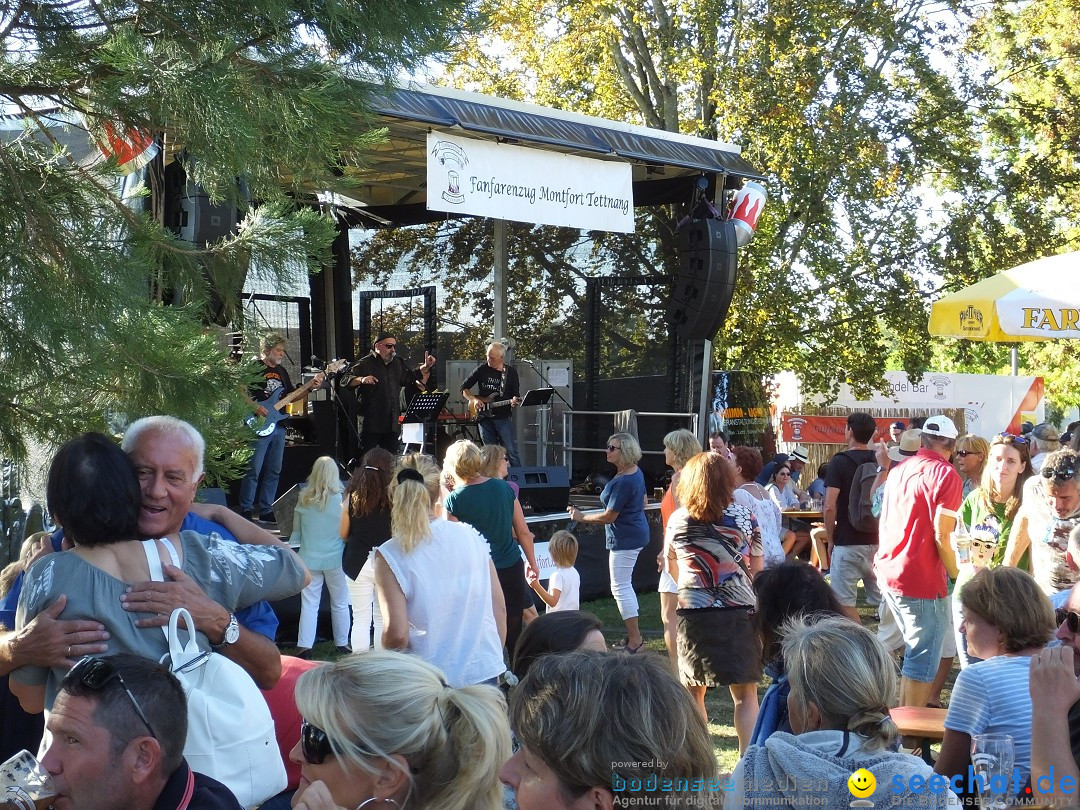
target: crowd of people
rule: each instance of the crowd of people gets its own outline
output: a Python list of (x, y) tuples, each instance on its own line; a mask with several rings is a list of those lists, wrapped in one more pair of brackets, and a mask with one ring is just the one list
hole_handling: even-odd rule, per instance
[[(712, 435), (707, 450), (685, 429), (665, 435), (662, 449), (674, 474), (661, 502), (660, 603), (667, 658), (647, 650), (631, 573), (650, 538), (641, 447), (632, 432), (616, 432), (605, 442), (606, 459), (615, 469), (594, 511), (568, 510), (571, 521), (604, 525), (611, 587), (627, 636), (610, 646), (597, 617), (581, 611), (577, 537), (564, 529), (548, 541), (555, 572), (541, 581), (532, 534), (507, 473), (507, 450), (460, 440), (448, 449), (442, 468), (422, 453), (398, 457), (375, 445), (344, 483), (334, 458), (318, 458), (297, 502), (290, 545), (229, 509), (196, 504), (206, 447), (194, 427), (168, 416), (133, 422), (120, 444), (101, 434), (80, 435), (59, 448), (49, 472), (46, 498), (58, 531), (28, 542), (26, 556), (0, 577), (14, 615), (0, 614), (0, 672), (23, 713), (5, 706), (4, 743), (36, 750), (54, 782), (56, 808), (238, 808), (229, 789), (186, 763), (187, 696), (168, 666), (168, 622), (177, 607), (189, 611), (198, 648), (234, 660), (265, 693), (289, 786), (261, 807), (330, 810), (385, 804), (401, 808), (606, 808), (658, 799), (670, 807), (802, 806), (812, 793), (826, 806), (846, 806), (853, 796), (847, 777), (864, 768), (878, 780), (874, 806), (951, 807), (967, 790), (973, 738), (997, 732), (1013, 736), (1019, 782), (1063, 798), (1080, 771), (1080, 524), (1080, 453), (1042, 424), (1026, 435), (962, 436), (944, 414), (897, 426), (879, 443), (875, 418), (856, 412), (847, 417), (844, 449), (802, 491), (794, 479), (809, 460), (803, 447), (765, 464), (759, 451)], [(934, 705), (955, 654), (960, 661), (936, 766), (902, 750), (890, 707)], [(719, 774), (704, 699), (709, 688), (728, 687), (740, 757), (734, 774)], [(810, 504), (820, 497), (822, 524), (813, 530), (827, 551), (816, 565), (803, 561), (785, 511)], [(297, 657), (279, 655), (271, 601), (301, 594)], [(329, 589), (335, 662), (312, 661), (322, 587)], [(859, 601), (879, 610), (877, 633), (863, 627)], [(920, 791), (937, 775), (949, 790)], [(762, 674), (770, 683), (759, 706)]]

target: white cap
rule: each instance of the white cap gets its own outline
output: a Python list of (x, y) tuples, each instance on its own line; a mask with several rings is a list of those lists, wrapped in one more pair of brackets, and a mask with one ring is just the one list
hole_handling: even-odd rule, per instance
[(930, 417), (926, 420), (922, 428), (923, 434), (928, 435), (938, 436), (949, 439), (956, 439), (959, 434), (955, 425), (951, 419), (944, 415), (938, 415)]

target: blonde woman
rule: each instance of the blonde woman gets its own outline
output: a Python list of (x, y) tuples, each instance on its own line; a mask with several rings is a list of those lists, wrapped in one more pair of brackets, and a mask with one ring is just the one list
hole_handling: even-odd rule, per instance
[(295, 701), (302, 718), (300, 738), (290, 753), (290, 759), (301, 766), (300, 784), (293, 800), (294, 807), (315, 810), (357, 807), (418, 810), (502, 810), (498, 771), (511, 753), (505, 701), (498, 689), (486, 686), (451, 687), (439, 669), (413, 656), (387, 651), (370, 651), (312, 669), (298, 678)]
[(384, 624), (383, 645), (389, 649), (409, 650), (443, 670), (452, 687), (494, 682), (505, 670), (502, 653), (506, 624), (506, 612), (499, 580), (484, 538), (472, 526), (435, 517), (440, 491), (440, 470), (429, 457), (414, 453), (401, 459), (390, 484), (392, 538), (375, 550), (375, 577)]
[(776, 731), (762, 744), (749, 746), (731, 778), (733, 789), (727, 797), (729, 807), (760, 806), (787, 807), (794, 805), (787, 785), (818, 785), (813, 795), (824, 807), (850, 807), (852, 796), (847, 781), (853, 772), (865, 767), (875, 775), (879, 789), (874, 797), (877, 807), (917, 806), (929, 810), (959, 805), (956, 796), (947, 789), (936, 793), (921, 788), (933, 774), (931, 767), (912, 754), (892, 752), (899, 731), (889, 715), (889, 707), (896, 704), (898, 688), (896, 668), (889, 653), (871, 631), (845, 617), (795, 615), (781, 628), (783, 658), (786, 663), (791, 688), (787, 703), (792, 733)]
[(963, 480), (963, 494), (965, 498), (973, 491), (981, 485), (984, 470), (990, 455), (990, 445), (986, 439), (975, 435), (967, 434), (957, 439), (956, 448), (953, 459), (954, 465)]
[[(663, 440), (665, 463), (673, 469), (669, 487), (661, 502), (662, 525), (665, 533), (670, 515), (680, 506), (676, 492), (681, 471), (690, 458), (703, 451), (696, 436), (690, 430), (680, 429), (668, 433)], [(678, 670), (677, 627), (678, 585), (667, 569), (667, 550), (665, 545), (657, 557), (660, 579), (658, 587), (665, 643), (672, 669), (677, 675)]]
[(301, 593), (301, 611), (298, 630), (298, 658), (311, 659), (324, 581), (330, 595), (332, 624), (335, 644), (339, 652), (349, 652), (350, 606), (348, 586), (342, 564), (344, 543), (339, 534), (342, 506), (342, 487), (336, 461), (327, 455), (316, 460), (295, 508), (290, 544), (299, 546), (299, 555), (311, 572), (311, 582)]
[(444, 469), (448, 467), (453, 470), (456, 486), (445, 500), (444, 507), (449, 519), (471, 524), (487, 542), (501, 585), (506, 613), (505, 643), (512, 650), (521, 631), (524, 611), (532, 606), (532, 594), (527, 584), (523, 553), (532, 573), (539, 570), (534, 554), (534, 536), (527, 526), (521, 507), (509, 482), (485, 475), (483, 452), (472, 441), (462, 440), (451, 445), (444, 460)]
[(571, 521), (604, 524), (606, 546), (609, 551), (609, 575), (612, 593), (624, 622), (628, 635), (621, 647), (630, 654), (639, 652), (644, 644), (638, 623), (639, 606), (632, 582), (632, 575), (638, 557), (650, 540), (649, 526), (645, 516), (646, 492), (643, 474), (637, 465), (643, 454), (637, 440), (632, 434), (619, 432), (609, 437), (605, 448), (607, 462), (614, 465), (617, 471), (599, 496), (604, 512), (585, 514), (575, 507), (569, 507), (568, 511)]

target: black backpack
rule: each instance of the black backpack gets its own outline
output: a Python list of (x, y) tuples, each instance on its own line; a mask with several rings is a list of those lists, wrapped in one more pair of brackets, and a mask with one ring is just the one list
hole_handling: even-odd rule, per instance
[[(879, 521), (872, 513), (873, 484), (877, 476), (878, 465), (876, 459), (869, 461), (858, 463), (853, 475), (848, 496), (848, 520), (854, 530), (866, 533), (877, 533)], [(856, 461), (852, 456), (848, 455), (849, 460)]]

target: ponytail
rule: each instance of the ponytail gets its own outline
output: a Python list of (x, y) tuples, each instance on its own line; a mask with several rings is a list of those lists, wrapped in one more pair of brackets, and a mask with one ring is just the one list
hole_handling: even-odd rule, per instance
[(409, 554), (425, 539), (431, 536), (430, 522), (439, 494), (439, 469), (429, 457), (417, 453), (402, 458), (391, 482), (389, 492), (391, 503), (391, 528), (393, 537), (400, 542), (404, 551)]

